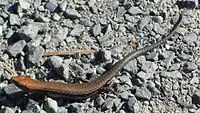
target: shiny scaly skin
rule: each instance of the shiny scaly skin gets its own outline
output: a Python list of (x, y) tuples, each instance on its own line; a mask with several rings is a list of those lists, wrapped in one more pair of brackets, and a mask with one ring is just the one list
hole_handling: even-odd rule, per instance
[(163, 37), (162, 40), (161, 40), (156, 43), (151, 45), (137, 50), (129, 53), (129, 54), (122, 59), (120, 60), (116, 63), (107, 71), (101, 76), (98, 78), (86, 83), (69, 83), (51, 82), (45, 82), (31, 79), (31, 78), (24, 76), (15, 76), (11, 78), (16, 84), (30, 91), (40, 91), (44, 92), (53, 93), (61, 95), (65, 95), (67, 98), (75, 100), (78, 99), (83, 99), (87, 98), (96, 93), (100, 89), (107, 84), (109, 80), (110, 80), (115, 76), (116, 76), (119, 71), (131, 60), (139, 56), (144, 54), (149, 51), (153, 50), (153, 49), (158, 47), (165, 43), (176, 31), (180, 25), (180, 24), (182, 20), (182, 16), (181, 13), (177, 22), (174, 26), (170, 33)]

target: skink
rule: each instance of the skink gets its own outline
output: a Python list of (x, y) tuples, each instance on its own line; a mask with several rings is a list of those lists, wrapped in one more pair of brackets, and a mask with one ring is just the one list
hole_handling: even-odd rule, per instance
[(166, 42), (176, 31), (178, 27), (179, 27), (182, 20), (182, 16), (181, 13), (177, 22), (174, 26), (170, 32), (170, 33), (165, 36), (163, 36), (163, 39), (162, 39), (156, 43), (146, 47), (131, 52), (126, 56), (122, 59), (120, 60), (116, 63), (107, 71), (101, 76), (98, 78), (86, 83), (69, 83), (51, 82), (45, 82), (31, 79), (31, 78), (24, 76), (15, 76), (10, 79), (15, 82), (18, 85), (30, 91), (39, 91), (51, 93), (55, 93), (60, 95), (64, 95), (70, 99), (83, 99), (87, 98), (92, 95), (98, 92), (98, 90), (102, 88), (104, 86), (115, 76), (116, 76), (119, 71), (131, 60), (139, 56), (144, 54), (149, 51), (153, 50), (153, 49), (158, 47)]

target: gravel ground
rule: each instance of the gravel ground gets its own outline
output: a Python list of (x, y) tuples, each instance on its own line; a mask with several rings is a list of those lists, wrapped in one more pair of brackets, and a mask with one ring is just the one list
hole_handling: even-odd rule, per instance
[[(198, 0), (185, 0), (177, 2), (174, 0), (62, 0), (0, 0), (0, 7), (0, 78), (0, 113), (97, 113), (102, 112), (109, 113), (113, 112), (120, 113), (161, 113), (165, 112), (172, 113), (200, 113), (200, 48), (200, 11), (198, 7)], [(128, 53), (136, 48), (140, 48), (152, 44), (161, 39), (164, 34), (167, 34), (179, 17), (179, 12), (184, 15), (182, 23), (176, 34), (164, 45), (152, 51), (129, 62), (112, 81), (115, 84), (110, 88), (111, 90), (100, 93), (95, 97), (80, 101), (71, 101), (61, 98), (57, 98), (45, 97), (36, 93), (30, 94), (26, 93), (10, 81), (11, 77), (17, 75), (25, 75), (43, 81), (52, 81), (73, 82), (79, 79), (91, 80), (100, 76), (114, 63), (122, 58)], [(79, 50), (82, 49), (102, 51), (97, 54), (83, 55), (77, 54), (73, 55), (59, 56), (41, 57), (45, 51), (56, 51)]]

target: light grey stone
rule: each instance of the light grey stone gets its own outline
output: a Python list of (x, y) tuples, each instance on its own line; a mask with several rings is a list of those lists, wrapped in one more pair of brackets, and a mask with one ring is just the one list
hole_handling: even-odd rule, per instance
[(17, 42), (12, 45), (9, 45), (7, 51), (12, 57), (16, 57), (19, 53), (21, 53), (26, 44), (27, 43), (23, 40), (21, 40)]
[(35, 39), (37, 35), (39, 29), (37, 25), (31, 24), (26, 25), (28, 26), (23, 26), (19, 31), (18, 33), (21, 39), (26, 40), (24, 41), (29, 41)]
[(158, 67), (154, 62), (146, 61), (147, 62), (143, 63), (141, 68), (144, 72), (149, 73), (154, 73), (155, 71)]
[(18, 15), (12, 14), (10, 14), (9, 19), (10, 25), (20, 25), (20, 21)]
[(129, 10), (128, 8), (128, 12), (132, 15), (143, 14), (144, 12), (138, 7), (132, 6)]
[(135, 59), (133, 60), (132, 60), (124, 66), (124, 69), (132, 73), (132, 74), (136, 74), (138, 70), (137, 64), (137, 60)]
[(64, 14), (66, 18), (70, 18), (75, 19), (82, 17), (76, 10), (71, 8), (72, 9), (68, 8), (67, 8)]
[(56, 101), (50, 98), (47, 98), (45, 104), (44, 103), (44, 108), (47, 112), (48, 113), (57, 113), (58, 109), (58, 106)]
[(137, 88), (136, 91), (135, 96), (138, 98), (146, 100), (150, 100), (151, 96), (151, 92), (145, 87), (139, 87), (141, 88)]
[(73, 29), (70, 33), (71, 36), (75, 36), (79, 37), (83, 31), (84, 31), (85, 27), (79, 24), (76, 24)]
[(128, 108), (130, 111), (130, 112), (134, 113), (138, 113), (141, 109), (141, 105), (137, 99), (133, 96), (134, 97), (129, 98), (128, 103), (127, 101)]
[(101, 25), (102, 24), (98, 23), (97, 24), (93, 26), (92, 30), (92, 34), (95, 36), (99, 35), (100, 34), (102, 29), (101, 30)]
[(31, 1), (27, 0), (19, 0), (19, 3), (21, 8), (26, 10), (30, 8), (31, 4)]
[(29, 99), (26, 105), (26, 109), (32, 111), (34, 113), (38, 113), (41, 109), (39, 103), (31, 99)]
[(40, 62), (42, 58), (43, 52), (44, 54), (44, 49), (40, 46), (35, 47), (33, 46), (29, 49), (29, 53), (28, 51), (26, 59), (27, 61), (27, 66), (31, 66), (32, 65)]

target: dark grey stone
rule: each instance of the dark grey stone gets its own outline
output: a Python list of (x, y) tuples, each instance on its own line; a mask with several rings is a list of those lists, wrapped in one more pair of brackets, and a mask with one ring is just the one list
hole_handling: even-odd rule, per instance
[(71, 36), (76, 36), (80, 37), (81, 33), (84, 31), (85, 27), (79, 24), (76, 24), (73, 29), (70, 33)]
[(44, 49), (40, 46), (35, 47), (33, 46), (29, 49), (29, 53), (28, 51), (26, 59), (27, 61), (27, 66), (30, 66), (40, 62), (40, 61), (42, 58), (43, 52), (44, 54)]
[(49, 0), (46, 5), (46, 8), (52, 12), (56, 12), (55, 11), (58, 5), (57, 2), (57, 0)]
[(132, 113), (138, 113), (141, 109), (141, 105), (137, 99), (136, 100), (135, 96), (134, 96), (130, 98), (129, 99), (127, 103), (128, 110)]
[(92, 29), (92, 33), (94, 37), (95, 36), (100, 35), (102, 28), (101, 30), (101, 25), (102, 24), (98, 23), (94, 25)]
[(151, 92), (145, 87), (140, 87), (136, 89), (135, 96), (138, 98), (145, 100), (150, 100), (151, 96)]
[(70, 113), (84, 113), (83, 108), (83, 103), (75, 103), (77, 102), (73, 103), (70, 105), (69, 104), (68, 111)]
[(195, 104), (200, 104), (200, 90), (198, 88), (193, 95), (192, 98), (192, 102)]
[(26, 40), (24, 41), (29, 41), (35, 39), (37, 35), (39, 28), (37, 25), (30, 24), (27, 26), (22, 26), (22, 28), (20, 29), (18, 33), (21, 39)]
[(15, 57), (20, 53), (21, 53), (26, 44), (27, 43), (23, 40), (21, 40), (17, 42), (12, 45), (9, 45), (7, 49), (7, 51), (9, 54), (10, 55), (13, 57)]
[(82, 17), (76, 10), (71, 8), (67, 8), (64, 14), (66, 18), (70, 18), (75, 19)]
[(57, 113), (58, 109), (58, 106), (56, 101), (50, 98), (47, 98), (44, 104), (44, 108), (47, 113)]
[(12, 14), (10, 14), (9, 19), (10, 25), (20, 25), (20, 21), (18, 15)]
[(31, 99), (29, 99), (26, 105), (26, 110), (29, 110), (33, 112), (34, 113), (39, 113), (39, 112), (41, 109), (39, 103)]

